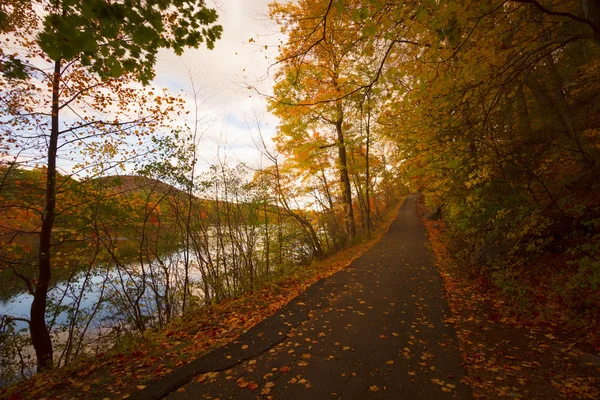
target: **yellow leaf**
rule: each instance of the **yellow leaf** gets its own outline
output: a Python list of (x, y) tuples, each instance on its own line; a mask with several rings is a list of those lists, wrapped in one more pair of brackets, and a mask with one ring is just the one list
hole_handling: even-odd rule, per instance
[(375, 385), (371, 385), (369, 388), (370, 391), (375, 392), (379, 391), (380, 389)]

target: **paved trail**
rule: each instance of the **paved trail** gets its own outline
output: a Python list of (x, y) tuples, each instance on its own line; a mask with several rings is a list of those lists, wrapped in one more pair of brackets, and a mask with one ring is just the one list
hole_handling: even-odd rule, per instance
[(185, 367), (133, 397), (179, 399), (339, 399), (383, 398), (390, 399), (437, 399), (470, 398), (469, 390), (459, 382), (464, 374), (454, 329), (444, 325), (443, 320), (449, 315), (440, 277), (433, 263), (433, 257), (427, 246), (426, 232), (415, 213), (416, 194), (406, 199), (388, 233), (371, 250), (342, 271), (315, 284), (285, 307), (231, 344), (215, 351)]

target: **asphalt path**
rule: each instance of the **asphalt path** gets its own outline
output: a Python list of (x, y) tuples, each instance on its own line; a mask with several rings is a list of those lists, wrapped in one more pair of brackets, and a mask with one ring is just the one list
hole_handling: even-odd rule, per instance
[(464, 372), (454, 329), (443, 321), (449, 314), (441, 279), (433, 261), (425, 230), (416, 215), (415, 206), (418, 195), (410, 195), (405, 200), (396, 219), (385, 236), (365, 254), (343, 270), (330, 277), (317, 282), (279, 311), (230, 344), (214, 351), (176, 371), (133, 395), (132, 399), (270, 399), (447, 399), (471, 397), (468, 388), (460, 382)]

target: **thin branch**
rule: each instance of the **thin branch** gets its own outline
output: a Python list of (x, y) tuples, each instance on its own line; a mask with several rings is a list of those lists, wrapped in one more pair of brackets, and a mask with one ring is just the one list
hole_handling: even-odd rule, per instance
[(542, 12), (548, 15), (566, 17), (578, 22), (585, 24), (591, 27), (597, 37), (600, 37), (600, 30), (593, 22), (588, 19), (576, 16), (576, 15), (567, 12), (563, 12), (553, 11), (548, 9), (541, 5), (538, 1), (534, 0), (510, 0), (517, 3), (528, 4), (532, 5)]
[(100, 82), (82, 89), (77, 92), (67, 101), (61, 105), (59, 107), (59, 111), (60, 110), (67, 106), (74, 101), (85, 92), (102, 85), (102, 83)]

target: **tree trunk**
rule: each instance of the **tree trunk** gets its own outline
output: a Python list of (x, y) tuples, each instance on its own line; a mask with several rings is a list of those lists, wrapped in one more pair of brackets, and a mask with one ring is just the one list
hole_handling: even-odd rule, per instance
[(348, 241), (351, 242), (355, 239), (356, 231), (352, 203), (352, 195), (350, 182), (348, 172), (346, 150), (344, 139), (342, 124), (343, 124), (343, 114), (342, 110), (339, 110), (339, 117), (335, 124), (338, 142), (338, 155), (340, 178), (342, 186), (343, 197), (343, 201), (345, 212), (345, 221)]
[(370, 149), (370, 134), (371, 112), (370, 94), (369, 92), (368, 103), (367, 115), (366, 128), (366, 143), (365, 166), (365, 185), (366, 183), (365, 192), (366, 214), (367, 237), (370, 238), (371, 236), (371, 231), (373, 227), (371, 218), (370, 195), (370, 165), (369, 161)]
[(50, 254), (52, 233), (56, 211), (56, 160), (58, 147), (59, 125), (59, 100), (61, 61), (55, 61), (52, 85), (51, 128), (48, 151), (46, 184), (45, 205), (42, 221), (38, 259), (38, 277), (30, 312), (30, 336), (36, 353), (37, 367), (38, 372), (49, 370), (53, 369), (53, 352), (52, 343), (45, 319), (48, 289), (51, 277), (51, 258)]

